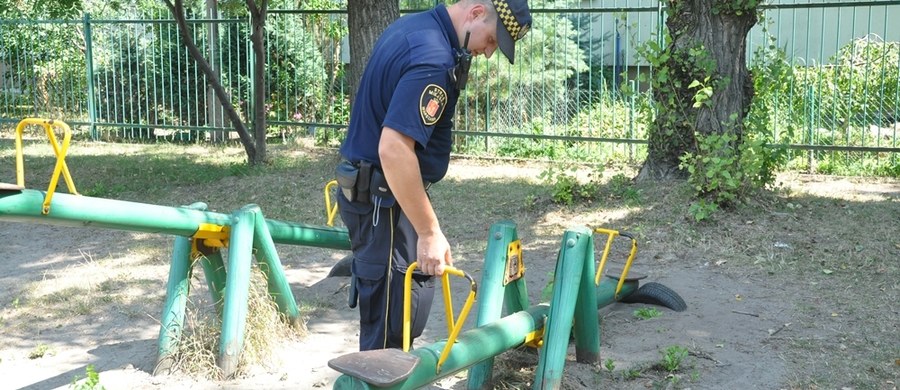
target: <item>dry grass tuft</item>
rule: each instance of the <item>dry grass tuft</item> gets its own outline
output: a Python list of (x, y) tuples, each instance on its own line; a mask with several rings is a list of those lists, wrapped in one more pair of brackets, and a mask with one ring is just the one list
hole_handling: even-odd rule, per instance
[[(306, 318), (299, 321), (297, 328), (292, 328), (278, 310), (277, 306), (268, 294), (265, 275), (255, 266), (252, 272), (248, 300), (248, 307), (243, 347), (235, 377), (245, 376), (254, 366), (272, 370), (281, 364), (275, 352), (277, 347), (287, 341), (295, 340), (306, 336)], [(211, 312), (212, 305), (198, 308), (196, 304), (193, 308), (189, 306), (185, 319), (185, 330), (178, 349), (174, 354), (171, 371), (214, 380), (222, 379), (222, 373), (216, 363), (222, 326), (220, 317)]]

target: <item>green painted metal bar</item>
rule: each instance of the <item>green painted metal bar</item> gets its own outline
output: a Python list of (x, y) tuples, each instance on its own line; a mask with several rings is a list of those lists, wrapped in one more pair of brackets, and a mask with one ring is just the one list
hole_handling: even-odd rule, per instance
[[(0, 190), (0, 220), (19, 222), (30, 222), (64, 226), (108, 228), (122, 230), (170, 234), (184, 236), (193, 236), (202, 224), (211, 224), (227, 226), (231, 224), (232, 219), (229, 215), (209, 211), (193, 210), (182, 207), (173, 207), (58, 193), (54, 194), (49, 215), (41, 215), (41, 208), (45, 192), (26, 189), (19, 191)], [(345, 229), (286, 222), (275, 220), (267, 220), (266, 224), (275, 243), (307, 246), (336, 249), (349, 249), (349, 238)]]
[(158, 343), (158, 354), (157, 361), (154, 371), (154, 375), (159, 373), (168, 372), (174, 363), (173, 355), (176, 351), (182, 335), (186, 306), (190, 290), (191, 264), (191, 241), (188, 237), (177, 236), (175, 240), (167, 285), (166, 302), (162, 312)]
[(289, 284), (284, 274), (284, 270), (262, 213), (257, 206), (254, 232), (253, 247), (256, 251), (256, 258), (260, 268), (267, 278), (268, 293), (276, 303), (280, 312), (286, 316), (289, 324), (294, 327), (301, 327), (301, 320), (299, 310)]
[(226, 271), (224, 261), (221, 252), (217, 247), (213, 251), (200, 257), (199, 262), (204, 272), (207, 285), (216, 308), (217, 314), (221, 315), (223, 311), (225, 285), (226, 281)]
[[(198, 260), (204, 273), (209, 292), (214, 303), (217, 315), (221, 315), (223, 310), (223, 297), (226, 279), (226, 274), (224, 262), (220, 249), (216, 247), (207, 247), (198, 243), (197, 250), (201, 253)], [(209, 207), (204, 202), (197, 202), (187, 207), (192, 209), (205, 211)]]
[[(572, 325), (583, 274), (586, 255), (593, 250), (593, 245), (587, 246), (591, 242), (592, 232), (587, 227), (567, 230), (562, 238), (561, 249), (554, 276), (553, 296), (544, 336), (544, 342), (532, 389), (556, 389), (560, 388), (568, 345), (568, 341), (572, 331)], [(592, 282), (584, 288), (593, 287)]]
[(582, 270), (574, 313), (574, 331), (576, 350), (576, 361), (583, 363), (598, 363), (600, 359), (600, 322), (599, 317), (596, 290), (594, 286), (594, 277), (596, 273), (596, 266), (593, 239), (593, 234), (587, 240), (587, 248), (582, 266)]
[(226, 283), (222, 321), (222, 329), (217, 360), (217, 364), (222, 370), (224, 376), (229, 379), (237, 370), (242, 349), (247, 315), (255, 218), (259, 217), (258, 206), (250, 205), (243, 208), (235, 213), (230, 234), (229, 243)]
[[(501, 221), (493, 225), (489, 231), (488, 245), (486, 250), (478, 300), (477, 326), (484, 326), (501, 318), (506, 289), (503, 285), (509, 245), (517, 239), (516, 224), (511, 221)], [(485, 389), (490, 388), (492, 375), (493, 357), (490, 357), (469, 369), (467, 389)]]
[[(332, 389), (387, 389), (391, 390), (404, 389), (419, 389), (442, 378), (453, 374), (484, 360), (523, 345), (525, 337), (529, 333), (543, 329), (545, 319), (550, 313), (550, 305), (541, 303), (526, 310), (514, 313), (486, 325), (467, 330), (460, 334), (447, 359), (441, 367), (440, 375), (436, 373), (436, 363), (447, 340), (435, 342), (409, 352), (421, 359), (409, 377), (393, 386), (384, 388), (377, 388), (349, 375), (342, 375), (336, 381)], [(596, 289), (598, 308), (603, 307), (615, 302), (614, 295), (617, 279), (604, 278)], [(625, 281), (619, 296), (625, 297), (633, 293), (638, 287), (638, 281)]]

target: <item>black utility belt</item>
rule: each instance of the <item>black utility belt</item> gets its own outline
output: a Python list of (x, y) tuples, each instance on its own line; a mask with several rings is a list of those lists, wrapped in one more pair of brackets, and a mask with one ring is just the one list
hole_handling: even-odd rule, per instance
[[(379, 203), (387, 207), (393, 204), (394, 197), (381, 168), (376, 166), (369, 162), (365, 161), (361, 161), (358, 163), (353, 163), (347, 160), (342, 160), (338, 165), (336, 169), (336, 174), (338, 183), (345, 197), (352, 202), (358, 202), (367, 204), (372, 202), (372, 199), (379, 199)], [(427, 191), (431, 183), (423, 180), (424, 187)]]
[(371, 202), (371, 197), (378, 197), (385, 200), (393, 200), (393, 196), (381, 169), (369, 162), (363, 161), (355, 164), (347, 160), (342, 160), (336, 169), (336, 174), (338, 183), (345, 197), (352, 202), (358, 202), (367, 204)]

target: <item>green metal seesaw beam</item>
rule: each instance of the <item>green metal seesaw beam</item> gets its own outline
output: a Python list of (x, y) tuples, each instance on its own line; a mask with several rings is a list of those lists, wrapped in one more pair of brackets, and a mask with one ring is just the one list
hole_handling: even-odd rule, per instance
[[(25, 189), (21, 190), (0, 190), (0, 221), (25, 222), (77, 227), (96, 227), (130, 231), (170, 234), (180, 236), (191, 237), (197, 232), (201, 224), (210, 224), (230, 226), (232, 222), (232, 215), (181, 207), (173, 207), (58, 193), (53, 196), (49, 214), (45, 215), (41, 213), (42, 205), (46, 192), (36, 190)], [(286, 244), (349, 250), (349, 237), (346, 229), (286, 222), (267, 219), (266, 224), (274, 242), (278, 244)]]

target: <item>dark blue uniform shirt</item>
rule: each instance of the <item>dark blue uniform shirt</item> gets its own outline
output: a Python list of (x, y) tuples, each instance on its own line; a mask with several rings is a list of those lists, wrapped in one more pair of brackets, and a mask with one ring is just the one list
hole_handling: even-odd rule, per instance
[(364, 160), (381, 167), (378, 146), (383, 127), (389, 127), (410, 137), (417, 143), (415, 148), (423, 179), (432, 182), (437, 182), (446, 174), (452, 142), (451, 134), (452, 120), (459, 93), (451, 83), (448, 70), (454, 66), (454, 53), (461, 46), (445, 6), (439, 5), (432, 10), (404, 16), (387, 28), (374, 46), (359, 87), (352, 109), (347, 137), (340, 150), (343, 157), (353, 162)]

